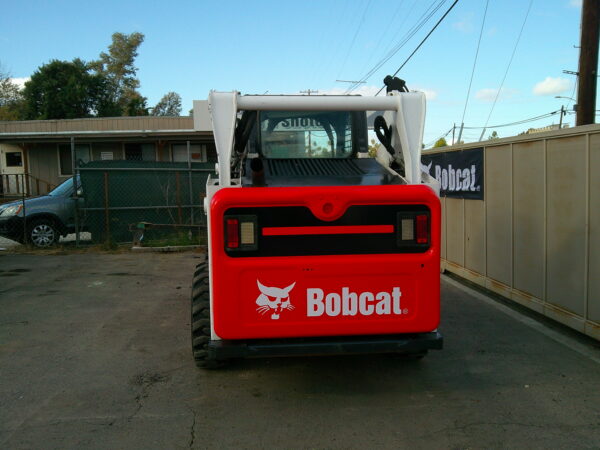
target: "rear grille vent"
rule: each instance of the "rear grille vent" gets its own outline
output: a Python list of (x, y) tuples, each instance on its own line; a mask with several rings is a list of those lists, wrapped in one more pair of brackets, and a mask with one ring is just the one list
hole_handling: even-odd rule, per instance
[(365, 172), (351, 159), (344, 159), (317, 158), (313, 159), (264, 159), (269, 174), (272, 176), (284, 176), (288, 177), (293, 176), (313, 176), (317, 175), (326, 176), (344, 176), (363, 175)]

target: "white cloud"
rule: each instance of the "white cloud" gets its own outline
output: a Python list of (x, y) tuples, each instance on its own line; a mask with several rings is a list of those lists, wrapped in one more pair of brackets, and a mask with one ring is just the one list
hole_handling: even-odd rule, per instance
[(425, 94), (426, 98), (428, 101), (432, 101), (436, 100), (438, 93), (435, 91), (430, 89), (422, 88), (416, 87), (418, 88), (412, 89), (410, 90), (413, 91), (417, 91), (422, 92)]
[(474, 27), (472, 21), (473, 23), (473, 15), (472, 13), (470, 14), (462, 17), (459, 21), (452, 24), (453, 28), (461, 32), (465, 33), (469, 33), (473, 31)]
[(582, 6), (582, 0), (570, 0), (569, 2), (569, 6), (576, 8), (581, 8)]
[[(475, 97), (479, 100), (483, 102), (493, 102), (496, 98), (499, 89), (493, 88), (484, 88), (476, 92)], [(504, 100), (509, 98), (518, 93), (518, 90), (509, 88), (503, 88), (498, 96), (498, 100)]]
[(550, 77), (546, 77), (543, 81), (539, 82), (534, 86), (533, 90), (533, 94), (542, 96), (547, 95), (554, 95), (562, 93), (570, 89), (571, 83), (568, 79), (557, 77), (556, 78)]
[(20, 89), (23, 89), (26, 82), (30, 80), (30, 77), (26, 77), (22, 78), (10, 78), (10, 81), (15, 84), (19, 86)]
[(485, 88), (478, 91), (477, 90), (475, 97), (479, 100), (486, 102), (493, 102), (495, 98), (498, 91), (497, 89), (489, 88)]

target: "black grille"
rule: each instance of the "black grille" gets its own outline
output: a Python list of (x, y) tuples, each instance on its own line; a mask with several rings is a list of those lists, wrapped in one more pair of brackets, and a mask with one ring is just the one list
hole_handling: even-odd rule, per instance
[(316, 158), (314, 159), (265, 159), (264, 161), (269, 175), (274, 176), (297, 177), (318, 175), (327, 176), (342, 176), (363, 175), (365, 172), (351, 159), (342, 159)]

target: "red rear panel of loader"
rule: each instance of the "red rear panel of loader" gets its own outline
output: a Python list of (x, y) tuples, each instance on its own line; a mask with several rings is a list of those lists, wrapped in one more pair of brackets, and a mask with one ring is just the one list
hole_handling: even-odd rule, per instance
[(428, 186), (390, 185), (383, 186), (223, 188), (214, 195), (210, 205), (212, 309), (214, 331), (221, 339), (242, 339), (386, 334), (429, 332), (437, 328), (440, 315), (440, 201)]

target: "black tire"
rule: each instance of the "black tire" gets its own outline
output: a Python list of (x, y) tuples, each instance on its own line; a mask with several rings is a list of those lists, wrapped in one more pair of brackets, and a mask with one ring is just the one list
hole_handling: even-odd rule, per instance
[(211, 336), (210, 305), (209, 277), (208, 264), (205, 262), (197, 265), (194, 275), (192, 286), (191, 301), (191, 332), (193, 356), (198, 367), (206, 369), (216, 369), (224, 366), (223, 362), (210, 358), (208, 351), (208, 345)]
[(60, 234), (54, 221), (46, 218), (39, 219), (34, 219), (31, 223), (27, 225), (27, 242), (38, 248), (44, 248), (52, 246), (58, 242)]

